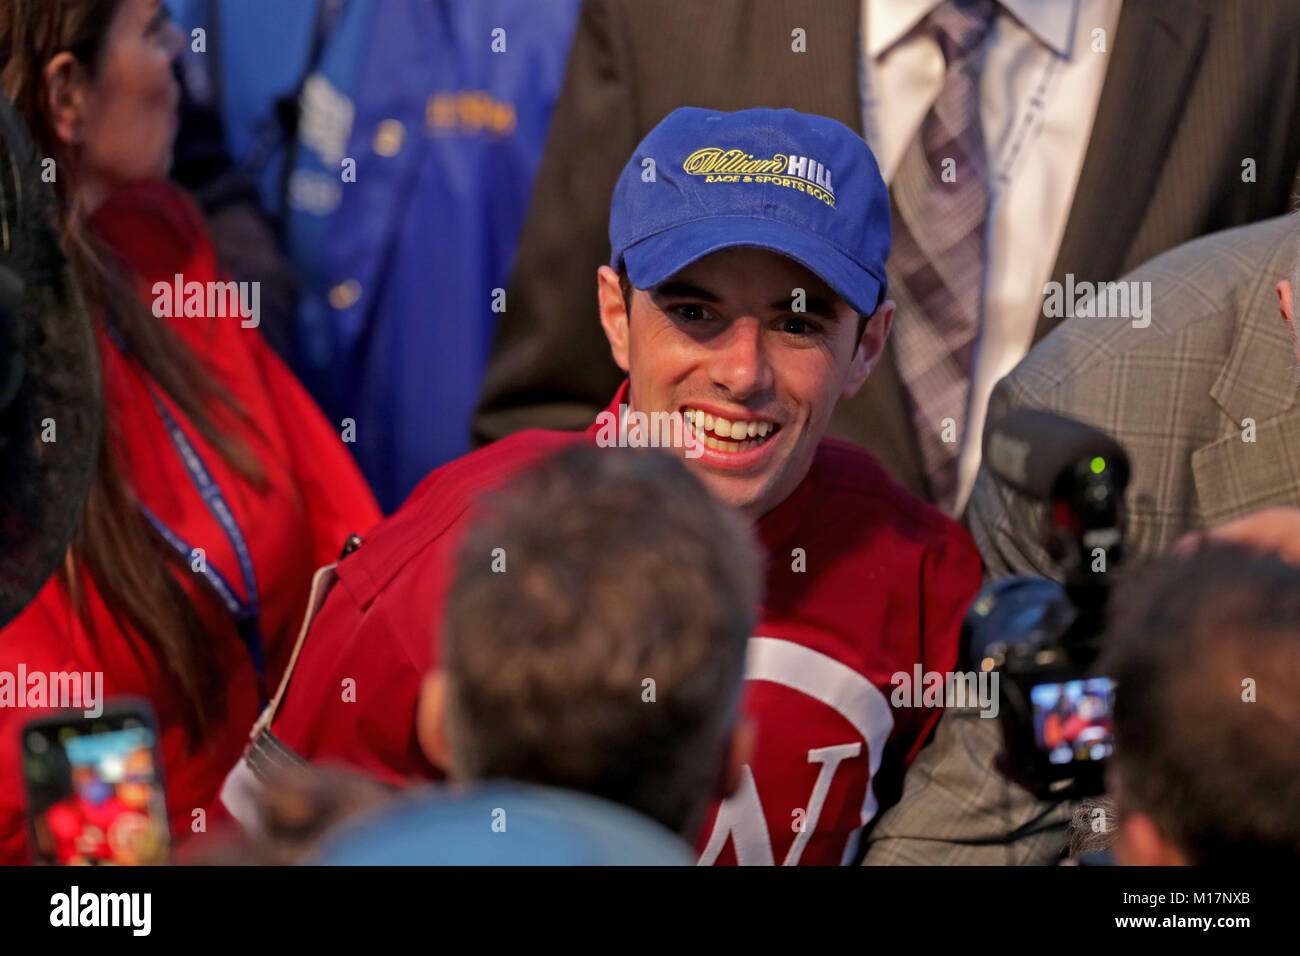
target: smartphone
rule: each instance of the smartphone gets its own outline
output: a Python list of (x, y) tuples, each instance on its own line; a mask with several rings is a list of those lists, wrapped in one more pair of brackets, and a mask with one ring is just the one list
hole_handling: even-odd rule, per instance
[(105, 704), (102, 715), (90, 719), (78, 710), (33, 720), (22, 728), (21, 754), (28, 798), (30, 843), (37, 865), (156, 865), (168, 862), (169, 842), (156, 719), (148, 702), (139, 699), (123, 698)]
[(1114, 702), (1114, 684), (1109, 678), (1098, 677), (1085, 679), (1035, 685), (1031, 691), (1034, 715), (1036, 742), (1040, 750), (1046, 753), (1050, 763), (1057, 765), (1105, 760), (1113, 752), (1112, 717)]

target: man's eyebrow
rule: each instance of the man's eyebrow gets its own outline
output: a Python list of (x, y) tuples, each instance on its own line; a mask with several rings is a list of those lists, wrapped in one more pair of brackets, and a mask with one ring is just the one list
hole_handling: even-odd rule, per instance
[(652, 288), (649, 292), (653, 298), (663, 297), (668, 298), (692, 298), (715, 303), (721, 300), (719, 296), (703, 288), (682, 280), (668, 280)]
[[(648, 290), (652, 298), (684, 298), (716, 303), (721, 301), (720, 296), (692, 283), (680, 280), (668, 280)], [(814, 296), (805, 296), (801, 311), (829, 321), (836, 321), (838, 316), (830, 300)], [(773, 311), (793, 312), (794, 296), (789, 296), (773, 302), (770, 307)]]
[[(804, 295), (803, 307), (800, 312), (810, 314), (831, 321), (837, 320), (838, 316), (830, 301), (822, 298)], [(772, 303), (771, 308), (777, 311), (793, 311), (794, 296), (790, 296)]]

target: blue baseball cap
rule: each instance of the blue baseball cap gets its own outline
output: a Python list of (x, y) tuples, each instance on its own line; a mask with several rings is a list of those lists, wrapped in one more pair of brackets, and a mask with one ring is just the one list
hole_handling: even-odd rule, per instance
[(727, 113), (690, 107), (673, 110), (643, 139), (624, 168), (615, 187), (610, 218), (611, 267), (625, 266), (630, 283), (641, 290), (653, 287), (702, 257), (729, 247), (761, 248), (789, 257), (810, 269), (862, 315), (871, 315), (886, 295), (886, 265), (891, 243), (890, 197), (871, 151), (861, 137), (837, 121), (792, 110), (759, 108)]

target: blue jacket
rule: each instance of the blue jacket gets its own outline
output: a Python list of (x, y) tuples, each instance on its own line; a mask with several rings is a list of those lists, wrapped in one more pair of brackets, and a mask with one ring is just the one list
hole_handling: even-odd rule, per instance
[[(288, 150), (274, 118), (275, 99), (292, 93), (307, 69), (318, 19), (318, 4), (231, 0), (167, 0), (184, 30), (205, 29), (206, 53), (187, 52), (187, 76), (200, 66), (222, 111), (229, 150), (237, 164), (266, 149), (267, 161), (255, 170), (265, 210), (284, 219), (287, 253), (302, 277), (303, 291), (296, 323), (295, 370), (348, 442), (384, 508), (392, 511), (427, 472), (469, 450), (471, 419), (513, 255), (564, 67), (580, 0), (347, 0), (323, 41), (314, 70), (303, 86), (297, 145)], [(282, 190), (282, 169), (290, 153), (293, 171)]]

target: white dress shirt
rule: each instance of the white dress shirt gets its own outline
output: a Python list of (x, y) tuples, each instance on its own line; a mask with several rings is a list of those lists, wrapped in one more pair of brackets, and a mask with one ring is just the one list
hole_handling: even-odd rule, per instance
[[(1027, 354), (1041, 312), (1044, 284), (1051, 279), (1083, 163), (1113, 44), (1122, 0), (999, 0), (998, 16), (989, 37), (981, 77), (980, 110), (990, 178), (983, 321), (975, 356), (967, 425), (959, 461), (958, 512), (965, 507), (978, 471), (985, 412), (993, 386)], [(865, 137), (887, 183), (891, 182), (905, 152), (942, 89), (947, 69), (940, 46), (926, 30), (915, 28), (942, 0), (863, 0), (863, 101)], [(1095, 31), (1104, 31), (1104, 53), (1093, 51), (1100, 43)]]

